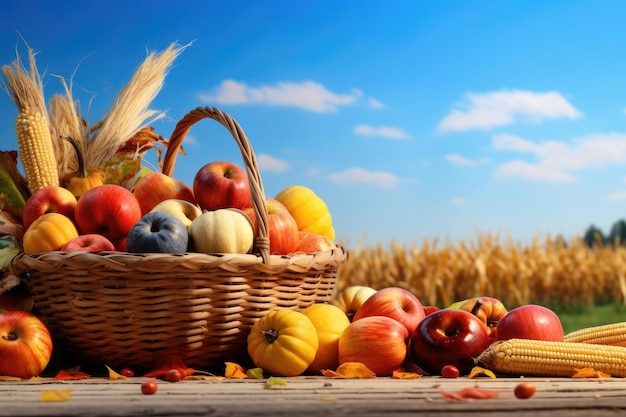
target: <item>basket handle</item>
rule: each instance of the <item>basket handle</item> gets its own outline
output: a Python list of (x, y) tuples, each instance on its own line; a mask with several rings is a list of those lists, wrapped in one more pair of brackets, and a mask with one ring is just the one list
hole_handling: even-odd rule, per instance
[(249, 140), (238, 122), (225, 112), (219, 109), (206, 106), (193, 109), (178, 121), (170, 138), (163, 162), (162, 172), (171, 177), (173, 173), (176, 159), (183, 141), (192, 125), (205, 118), (213, 119), (225, 127), (232, 135), (240, 149), (249, 179), (253, 206), (257, 219), (257, 228), (254, 247), (260, 254), (265, 264), (269, 264), (270, 257), (269, 249), (268, 217), (264, 191), (255, 154)]

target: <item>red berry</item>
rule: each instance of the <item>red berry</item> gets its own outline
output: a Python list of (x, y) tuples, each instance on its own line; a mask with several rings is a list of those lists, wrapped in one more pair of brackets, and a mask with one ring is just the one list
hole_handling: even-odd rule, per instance
[(442, 367), (441, 372), (441, 376), (445, 378), (458, 378), (460, 374), (460, 373), (457, 367), (453, 365), (446, 365)]
[(514, 394), (517, 398), (522, 399), (527, 399), (531, 397), (535, 394), (536, 390), (536, 386), (533, 384), (528, 382), (524, 382), (519, 384), (514, 388)]
[(182, 376), (181, 372), (177, 369), (170, 369), (165, 373), (164, 378), (166, 381), (171, 382), (177, 382), (181, 380)]
[(142, 383), (141, 388), (141, 392), (145, 395), (151, 395), (156, 393), (158, 388), (158, 383), (154, 379), (150, 379)]
[(131, 369), (127, 368), (123, 368), (122, 370), (121, 368), (120, 374), (127, 377), (131, 378), (134, 377), (134, 373)]

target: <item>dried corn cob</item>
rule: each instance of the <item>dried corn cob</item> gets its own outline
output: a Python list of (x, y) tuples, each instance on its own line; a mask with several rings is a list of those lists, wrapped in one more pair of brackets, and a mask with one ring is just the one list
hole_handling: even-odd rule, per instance
[(626, 347), (605, 345), (595, 345), (584, 343), (543, 341), (518, 339), (493, 342), (476, 360), (481, 365), (497, 373), (511, 374), (525, 376), (571, 377), (575, 369), (590, 368), (618, 377), (626, 377)]
[(610, 324), (585, 328), (566, 334), (564, 340), (567, 342), (576, 342), (611, 345), (626, 346), (626, 322), (619, 322)]
[(51, 139), (50, 131), (45, 119), (40, 113), (29, 108), (24, 108), (17, 116), (15, 122), (15, 126), (18, 144), (18, 149), (28, 183), (29, 188), (32, 193), (46, 186), (53, 185), (59, 185), (59, 179), (57, 163)]

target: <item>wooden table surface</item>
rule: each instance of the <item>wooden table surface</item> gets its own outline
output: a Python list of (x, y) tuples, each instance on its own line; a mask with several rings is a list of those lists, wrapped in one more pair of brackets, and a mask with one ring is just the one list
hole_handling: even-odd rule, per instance
[[(0, 416), (79, 416), (83, 417), (114, 416), (289, 416), (350, 416), (354, 417), (415, 415), (442, 416), (551, 416), (614, 416), (626, 413), (626, 379), (510, 378), (445, 379), (438, 377), (424, 377), (420, 379), (406, 380), (387, 378), (363, 379), (341, 379), (321, 377), (302, 377), (286, 378), (286, 386), (266, 388), (266, 380), (239, 380), (231, 379), (219, 381), (183, 381), (171, 383), (158, 379), (158, 393), (144, 396), (139, 388), (146, 378), (137, 377), (124, 380), (110, 380), (102, 377), (75, 381), (56, 381), (52, 379), (37, 381), (0, 381)], [(497, 398), (486, 400), (451, 401), (442, 397), (441, 390), (455, 391), (474, 386), (486, 389), (501, 390)], [(538, 390), (532, 398), (524, 400), (518, 399), (513, 394), (514, 386), (523, 381), (533, 382)], [(61, 402), (43, 402), (40, 394), (45, 390), (70, 390), (71, 399)]]

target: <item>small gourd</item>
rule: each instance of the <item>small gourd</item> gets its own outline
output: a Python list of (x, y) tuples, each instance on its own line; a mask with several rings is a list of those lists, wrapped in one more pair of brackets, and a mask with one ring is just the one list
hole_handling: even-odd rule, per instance
[(61, 137), (68, 141), (75, 150), (78, 162), (78, 171), (76, 172), (65, 175), (62, 180), (62, 186), (72, 192), (77, 199), (81, 197), (85, 192), (97, 186), (105, 184), (105, 173), (103, 170), (96, 168), (88, 168), (86, 167), (83, 153), (75, 139), (65, 136)]
[(319, 345), (317, 330), (311, 319), (301, 312), (293, 310), (282, 309), (271, 311), (254, 323), (247, 338), (247, 350), (250, 357), (256, 366), (273, 376), (297, 376), (305, 372), (315, 358)]

